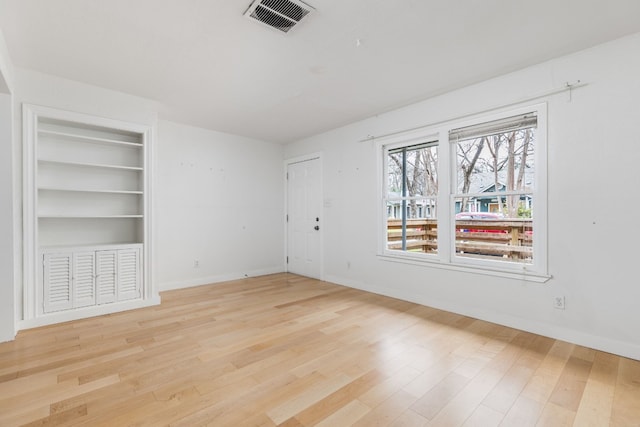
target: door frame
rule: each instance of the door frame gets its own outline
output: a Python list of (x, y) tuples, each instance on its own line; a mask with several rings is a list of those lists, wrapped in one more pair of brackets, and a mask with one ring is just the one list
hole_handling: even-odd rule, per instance
[(284, 239), (284, 250), (283, 257), (284, 271), (289, 272), (287, 259), (289, 247), (289, 234), (287, 217), (288, 213), (288, 202), (289, 198), (287, 174), (289, 165), (314, 160), (318, 160), (319, 164), (320, 182), (320, 194), (322, 210), (320, 218), (322, 219), (320, 229), (320, 236), (319, 240), (320, 244), (319, 252), (320, 274), (319, 280), (324, 281), (325, 274), (324, 263), (324, 232), (325, 216), (323, 170), (322, 152), (312, 153), (287, 159), (284, 160), (283, 172), (284, 200), (284, 213), (283, 217)]

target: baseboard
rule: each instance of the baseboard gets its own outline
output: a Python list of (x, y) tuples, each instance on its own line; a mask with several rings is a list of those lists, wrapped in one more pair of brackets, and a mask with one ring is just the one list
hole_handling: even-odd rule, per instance
[(161, 282), (159, 285), (160, 291), (174, 290), (187, 288), (197, 286), (242, 279), (244, 278), (261, 276), (285, 272), (284, 267), (280, 266), (278, 267), (274, 267), (263, 269), (252, 270), (248, 272), (234, 273), (196, 278), (184, 280), (168, 282)]
[(6, 334), (0, 335), (0, 343), (12, 341), (15, 339), (15, 334), (14, 334), (8, 333), (10, 334)]
[(533, 321), (490, 311), (470, 309), (466, 310), (452, 304), (428, 299), (424, 296), (411, 294), (394, 289), (371, 286), (361, 282), (330, 275), (325, 280), (333, 283), (369, 292), (419, 304), (493, 323), (567, 342), (633, 359), (640, 360), (640, 346), (629, 343), (558, 326), (541, 322)]
[(155, 295), (145, 300), (133, 300), (100, 305), (46, 314), (39, 317), (19, 321), (18, 325), (20, 330), (65, 322), (120, 312), (152, 306), (160, 304), (161, 300), (159, 295)]

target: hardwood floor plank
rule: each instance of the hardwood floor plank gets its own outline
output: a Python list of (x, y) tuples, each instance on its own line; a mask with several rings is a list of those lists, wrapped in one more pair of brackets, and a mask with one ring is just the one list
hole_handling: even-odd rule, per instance
[(394, 394), (416, 378), (421, 372), (411, 367), (403, 367), (397, 371), (386, 380), (373, 387), (358, 397), (361, 402), (367, 405), (372, 409)]
[(552, 393), (559, 378), (575, 346), (566, 342), (556, 341), (547, 354), (522, 392), (522, 396), (529, 398), (543, 404), (547, 402)]
[(463, 376), (452, 372), (415, 402), (411, 407), (412, 410), (430, 420), (434, 418), (443, 407), (447, 405), (469, 382), (469, 378)]
[(405, 411), (393, 422), (392, 427), (424, 427), (429, 424), (429, 420), (419, 414), (409, 409)]
[(502, 413), (486, 406), (480, 405), (465, 422), (462, 427), (488, 427), (499, 426), (504, 416)]
[(554, 390), (551, 395), (549, 401), (568, 410), (575, 412), (578, 408), (592, 367), (592, 363), (583, 359), (571, 356), (568, 360), (564, 370), (559, 379)]
[(389, 426), (399, 418), (401, 414), (408, 410), (415, 401), (415, 397), (401, 389), (375, 407), (365, 415), (351, 425), (358, 427)]
[(485, 368), (479, 373), (454, 397), (446, 404), (433, 420), (432, 425), (462, 425), (471, 415), (501, 379), (504, 373), (490, 368)]
[(9, 417), (41, 408), (50, 408), (51, 404), (60, 399), (65, 399), (83, 394), (89, 391), (99, 389), (109, 385), (117, 383), (119, 379), (117, 375), (112, 375), (84, 385), (79, 385), (77, 381), (70, 380), (50, 386), (46, 386), (31, 393), (14, 396), (0, 400), (0, 409), (3, 418), (5, 416)]
[(357, 400), (353, 400), (346, 405), (340, 408), (329, 416), (315, 425), (317, 427), (324, 427), (347, 426), (353, 425), (360, 419), (370, 412), (370, 408), (366, 405)]
[(87, 415), (87, 406), (83, 404), (79, 406), (65, 410), (32, 422), (26, 424), (22, 427), (31, 427), (51, 425), (58, 425), (63, 424), (77, 418), (82, 417)]
[(542, 413), (535, 426), (544, 427), (552, 426), (555, 427), (568, 427), (574, 425), (575, 416), (575, 412), (551, 402), (546, 404)]
[(502, 379), (484, 400), (482, 404), (502, 413), (506, 414), (514, 403), (526, 385), (530, 380), (541, 362), (540, 356), (536, 351), (537, 346), (536, 341), (537, 337), (531, 334), (518, 335), (514, 340), (517, 345), (514, 360)]
[(615, 426), (636, 425), (640, 425), (640, 362), (624, 358), (619, 358), (618, 372), (612, 409), (611, 424)]
[[(596, 352), (594, 357), (592, 369), (586, 383), (582, 397), (580, 401), (575, 420), (576, 425), (597, 427), (608, 423), (611, 418), (612, 412), (615, 388), (618, 374), (618, 366), (621, 358), (602, 352)], [(640, 418), (638, 422), (640, 425)]]
[(521, 394), (520, 396), (511, 407), (502, 421), (500, 425), (507, 426), (527, 427), (536, 425), (544, 409), (544, 404), (532, 399), (525, 397)]
[(313, 385), (306, 390), (298, 394), (293, 398), (274, 408), (267, 411), (267, 415), (277, 424), (279, 424), (294, 416), (348, 384), (353, 380), (345, 375), (339, 375), (339, 376), (321, 381)]
[(354, 401), (354, 396), (359, 396), (374, 386), (387, 379), (387, 376), (377, 370), (372, 370), (342, 387), (329, 395), (303, 410), (295, 415), (295, 418), (304, 425), (315, 425)]
[(22, 331), (13, 342), (0, 344), (0, 427), (28, 425), (94, 426), (311, 426), (388, 425), (399, 426), (597, 426), (640, 426), (640, 362), (420, 305), (285, 273), (163, 292), (161, 305)]

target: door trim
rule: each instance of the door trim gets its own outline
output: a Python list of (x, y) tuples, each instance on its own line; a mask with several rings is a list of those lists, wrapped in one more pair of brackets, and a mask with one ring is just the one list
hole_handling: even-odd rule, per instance
[[(322, 208), (321, 218), (323, 218), (322, 224), (326, 224), (325, 218), (326, 218), (324, 205), (323, 164), (321, 152), (315, 152), (309, 154), (295, 157), (284, 160), (283, 172), (284, 202), (283, 226), (284, 230), (284, 250), (283, 257), (284, 271), (288, 272), (289, 270), (287, 261), (289, 241), (288, 225), (287, 221), (288, 209), (288, 198), (289, 200), (287, 175), (289, 165), (315, 160), (319, 160), (320, 180), (320, 193)], [(320, 240), (319, 258), (320, 268), (320, 280), (324, 281), (325, 276), (324, 261), (324, 234), (325, 226), (320, 227)]]

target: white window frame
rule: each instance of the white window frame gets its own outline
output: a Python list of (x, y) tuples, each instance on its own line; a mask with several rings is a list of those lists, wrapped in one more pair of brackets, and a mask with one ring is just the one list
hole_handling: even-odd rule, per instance
[[(438, 138), (440, 136), (436, 133), (415, 138), (411, 138), (390, 144), (385, 144), (382, 148), (382, 162), (384, 186), (381, 201), (382, 205), (384, 230), (386, 230), (387, 222), (387, 202), (388, 198), (387, 183), (388, 165), (386, 160), (390, 151), (397, 148), (408, 147), (428, 143), (432, 143), (438, 150), (437, 169), (439, 174), (441, 169), (440, 164), (440, 153), (442, 149), (441, 142)], [(396, 251), (401, 253), (403, 257), (419, 260), (426, 257), (436, 260), (437, 254), (424, 254), (393, 250), (388, 250), (386, 241), (387, 237), (385, 233), (383, 247), (385, 255), (394, 255)], [(438, 213), (440, 208), (439, 205), (441, 203), (440, 196), (440, 177), (438, 174), (438, 194), (436, 197), (430, 196), (416, 196), (411, 198), (418, 199), (436, 199)], [(438, 253), (440, 249), (438, 246)]]
[[(399, 262), (502, 277), (515, 278), (522, 280), (543, 283), (549, 280), (547, 259), (547, 103), (519, 106), (447, 121), (438, 124), (388, 136), (376, 138), (378, 173), (379, 226), (378, 231), (378, 256), (385, 261)], [(505, 260), (480, 259), (458, 256), (455, 252), (455, 223), (456, 163), (456, 143), (449, 140), (449, 131), (455, 129), (493, 121), (512, 116), (534, 112), (537, 116), (537, 123), (534, 156), (535, 167), (533, 197), (535, 208), (533, 219), (533, 228), (535, 235), (533, 242), (533, 263), (512, 262)], [(430, 141), (438, 141), (438, 213), (437, 217), (438, 229), (438, 254), (411, 253), (387, 249), (387, 209), (386, 205), (387, 185), (387, 157), (388, 151), (396, 148), (418, 144)]]

